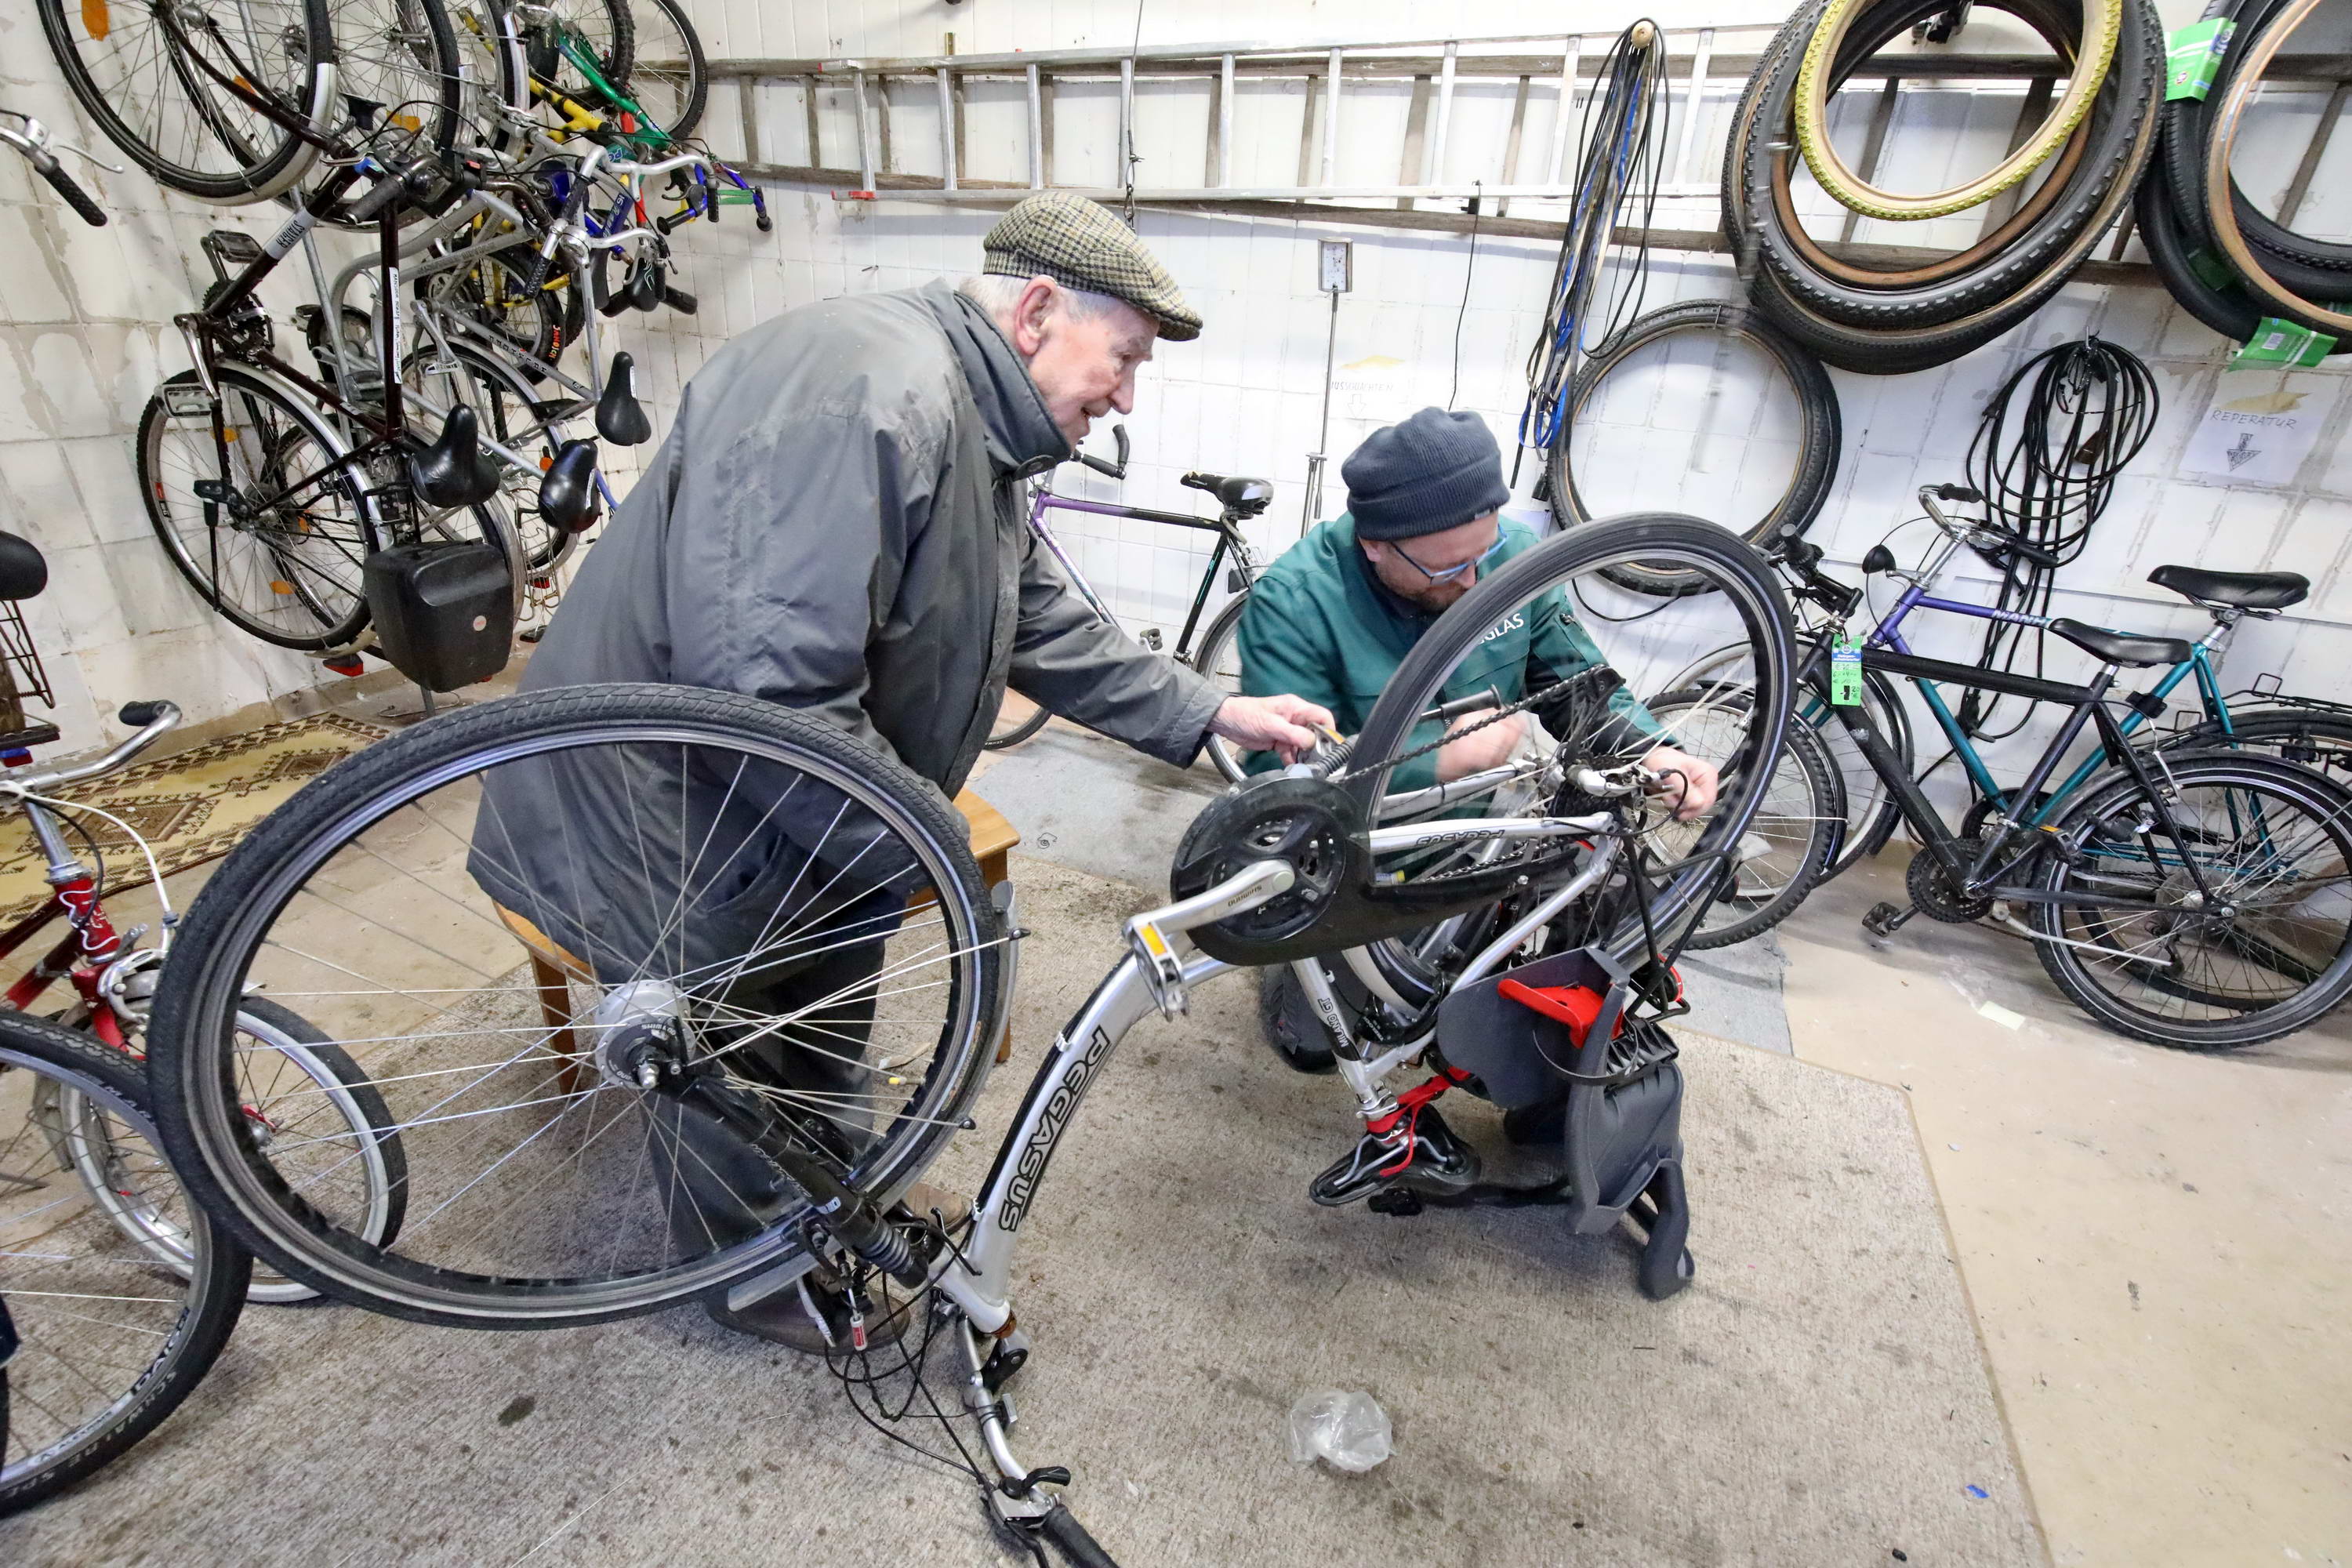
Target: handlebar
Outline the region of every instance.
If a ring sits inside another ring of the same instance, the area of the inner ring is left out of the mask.
[[[28,116],[17,116],[25,121],[26,130],[20,132],[0,126],[0,141],[17,149],[31,165],[84,221],[92,226],[106,226],[110,221],[107,214],[63,168],[55,154],[47,150],[47,134],[41,122]]]
[[[0,790],[11,794],[41,794],[63,786],[111,773],[122,768],[179,723],[183,713],[176,704],[167,700],[127,702],[117,715],[119,722],[138,726],[138,731],[94,761],[68,766],[14,773],[0,779]]]
[[[1112,434],[1117,450],[1116,459],[1102,459],[1081,451],[1075,454],[1076,460],[1089,468],[1115,479],[1124,479],[1130,454],[1129,438],[1123,423],[1113,426]]]
[[[1973,488],[1948,484],[1921,487],[1916,496],[1932,522],[1953,540],[1982,552],[2008,552],[2049,569],[2060,568],[2064,563],[2057,555],[2008,530],[1953,519],[1937,505],[1938,500],[1970,505],[1983,501],[1982,492]]]

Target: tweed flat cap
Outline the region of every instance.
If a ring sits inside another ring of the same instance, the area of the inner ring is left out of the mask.
[[[1116,215],[1093,201],[1066,192],[1046,192],[1021,200],[983,238],[984,273],[1026,278],[1044,275],[1065,286],[1118,299],[1157,321],[1161,339],[1179,342],[1197,338],[1203,323],[1187,304],[1166,268]]]

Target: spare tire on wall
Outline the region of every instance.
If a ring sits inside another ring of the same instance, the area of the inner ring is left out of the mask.
[[[1814,0],[1788,23],[1763,53],[1742,97],[1727,145],[1724,182],[1724,227],[1759,310],[1805,348],[1832,364],[1863,374],[1896,374],[1941,364],[1992,340],[2021,321],[2059,289],[2119,216],[2153,149],[2156,103],[2163,73],[2162,30],[2147,0],[2118,0],[2113,63],[2078,124],[2044,129],[2053,151],[2042,183],[1969,248],[1926,261],[1906,259],[1880,266],[1832,249],[1802,231],[1790,182],[1800,159],[1792,125],[1796,97],[1817,24],[1836,0]],[[1949,7],[1943,0],[1853,0],[1856,12],[1825,72],[1831,89],[1853,77],[1878,49]],[[2084,0],[1987,0],[2032,26],[2063,60],[2079,53]]]
[[[1671,370],[1675,353],[1709,343],[1711,377],[1726,374],[1723,349],[1736,345],[1742,359],[1761,368],[1769,382],[1759,388],[1758,403],[1790,413],[1796,450],[1789,461],[1785,486],[1776,497],[1758,497],[1751,510],[1731,516],[1689,497],[1687,510],[1709,516],[1769,552],[1801,536],[1817,517],[1833,487],[1842,444],[1842,418],[1837,395],[1822,363],[1741,300],[1703,300],[1671,306],[1639,317],[1592,351],[1576,374],[1568,400],[1568,427],[1547,453],[1547,471],[1552,504],[1563,528],[1628,511],[1632,500],[1604,493],[1609,479],[1588,471],[1597,466],[1575,456],[1580,435],[1587,447],[1599,428],[1592,413],[1612,394],[1674,399],[1694,393],[1706,403],[1699,418],[1717,412],[1721,388],[1661,383],[1638,390],[1627,384],[1653,367]],[[1634,592],[1675,596],[1696,587],[1689,574],[1661,567],[1656,573],[1612,568],[1608,580]],[[1646,481],[1642,492],[1654,500],[1660,492]],[[1743,442],[1758,435],[1750,427],[1737,436]],[[1742,477],[1752,484],[1762,477],[1749,469]]]

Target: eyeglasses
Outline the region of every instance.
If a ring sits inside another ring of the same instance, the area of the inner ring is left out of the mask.
[[[1507,541],[1499,531],[1496,542],[1473,560],[1441,571],[1433,571],[1422,564],[1402,548],[1402,543],[1391,542],[1390,550],[1410,564],[1432,584],[1450,582],[1474,568],[1484,569],[1500,553]]]

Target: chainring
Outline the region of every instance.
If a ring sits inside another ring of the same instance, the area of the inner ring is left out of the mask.
[[[1356,832],[1359,812],[1349,792],[1321,778],[1266,778],[1216,800],[1193,821],[1181,842],[1171,875],[1171,890],[1178,899],[1192,898],[1263,860],[1280,859],[1291,865],[1296,878],[1293,888],[1265,903],[1216,923],[1223,933],[1244,942],[1276,942],[1305,931],[1323,914],[1350,872],[1361,875]]]
[[[1943,923],[1971,924],[1990,913],[1994,900],[1986,895],[1964,896],[1955,885],[1939,857],[1924,847],[1914,856],[1906,878],[1906,889],[1914,904],[1922,912]]]

